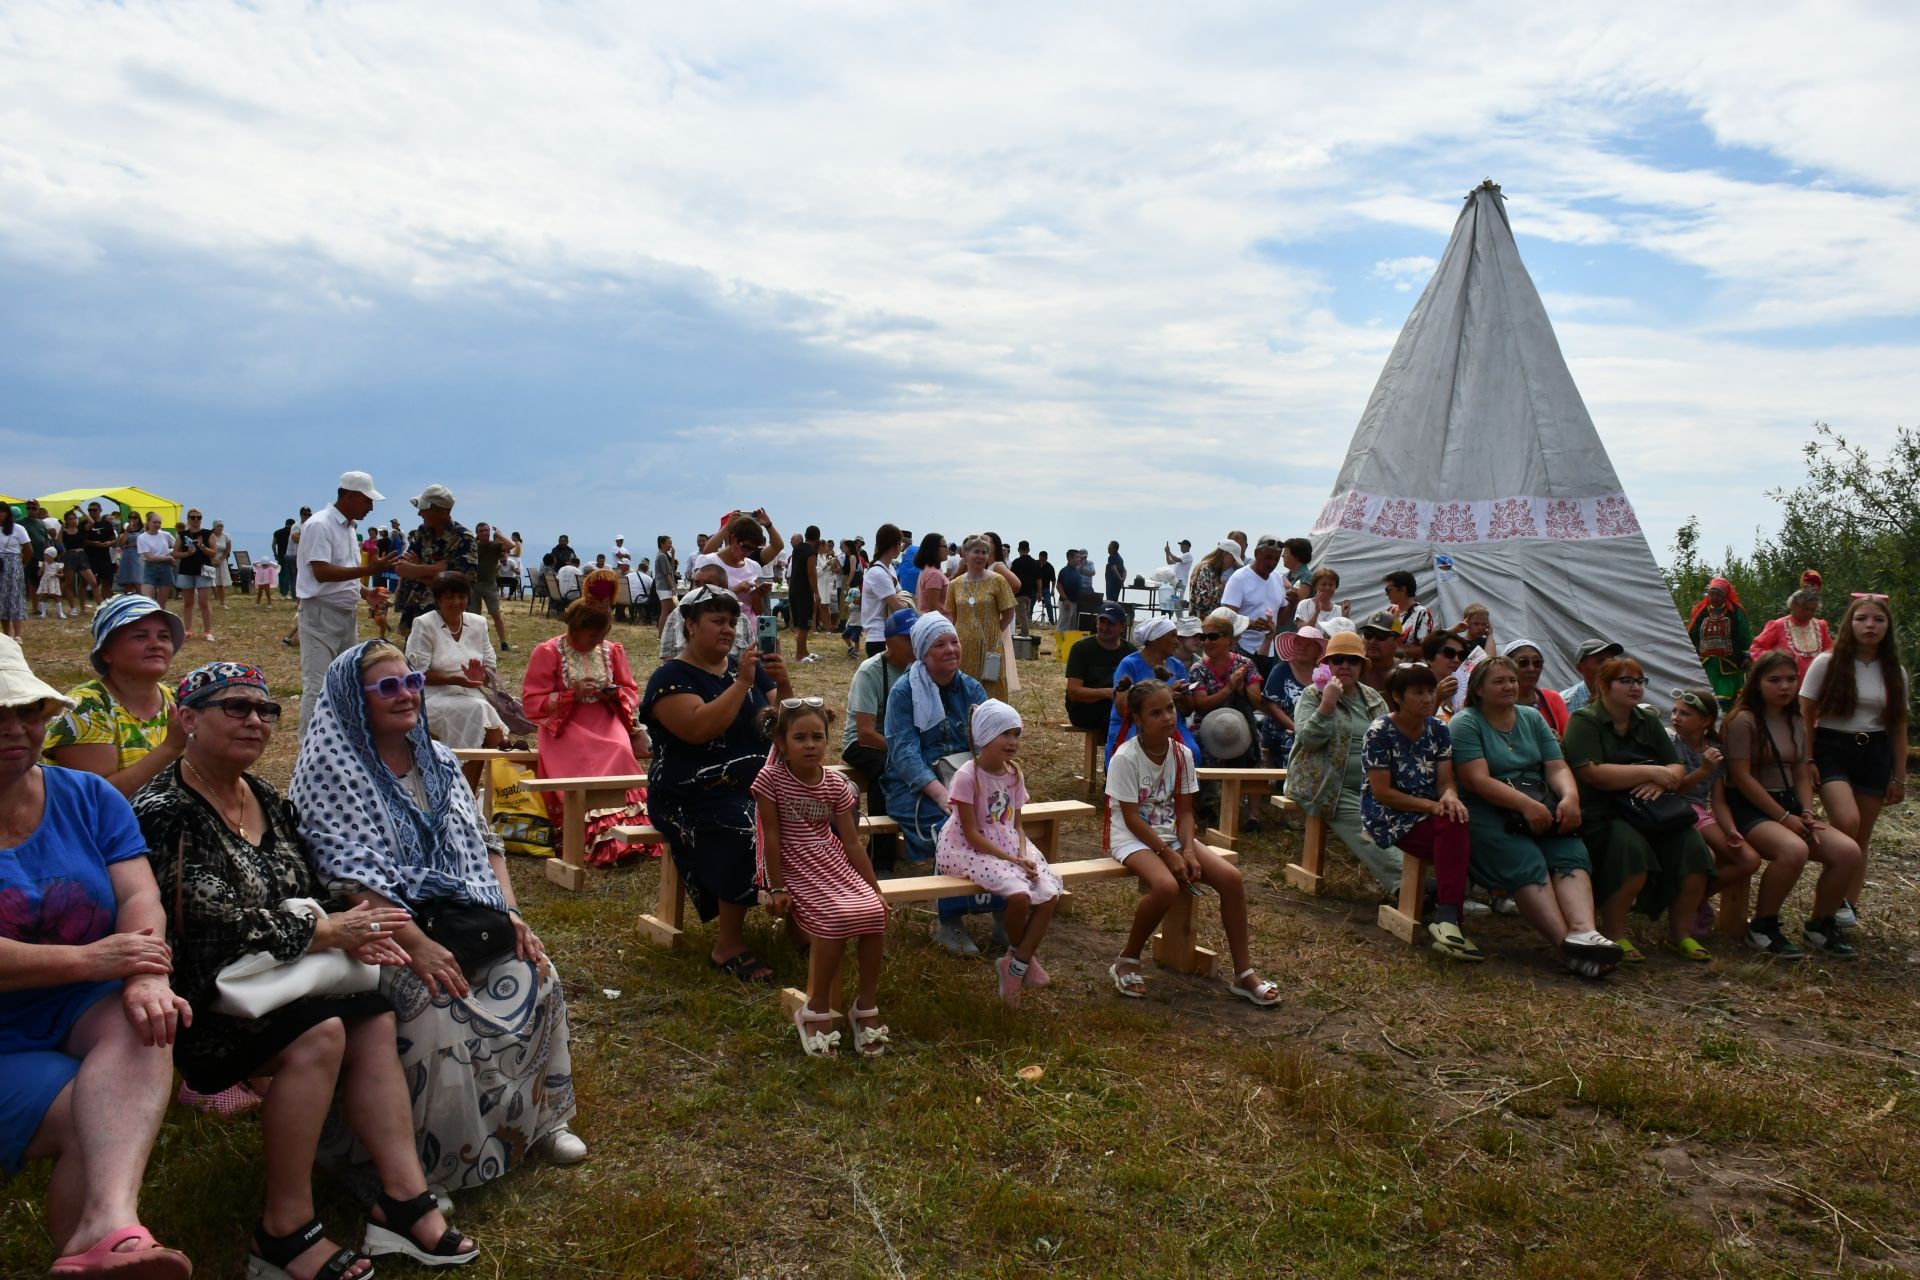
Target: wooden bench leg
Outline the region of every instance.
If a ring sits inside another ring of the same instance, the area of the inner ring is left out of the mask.
[[[563,796],[562,837],[560,857],[547,859],[546,870],[548,879],[565,890],[579,891],[585,884],[585,866],[584,859],[586,796],[578,792],[566,792]]]
[[[1096,764],[1103,745],[1097,742],[1093,734],[1082,734],[1084,745],[1084,758],[1083,771],[1086,781],[1086,793],[1089,798],[1097,796],[1099,788]]]
[[[1235,849],[1238,836],[1239,808],[1241,800],[1243,782],[1239,779],[1221,779],[1220,784],[1220,802],[1219,825],[1205,832],[1205,840],[1209,844],[1228,849]]]
[[[1059,822],[1057,818],[1047,818],[1028,821],[1023,823],[1024,832],[1050,863],[1057,860],[1059,839]]]
[[[1404,942],[1413,942],[1419,926],[1425,879],[1423,862],[1412,854],[1402,852],[1401,882],[1397,906],[1382,904],[1378,910],[1378,926],[1398,937]]]
[[[685,900],[677,867],[669,849],[656,861],[659,871],[659,886],[655,913],[640,916],[637,927],[642,936],[662,949],[673,950],[682,946]]]
[[[1737,895],[1724,891],[1720,892],[1716,918],[1716,927],[1720,936],[1735,939],[1745,939],[1750,916],[1749,901],[1752,891],[1752,884],[1757,875],[1745,883]]]
[[[1193,916],[1197,900],[1192,894],[1181,892],[1163,920],[1159,931],[1153,939],[1153,953],[1156,964],[1163,968],[1190,975],[1209,977],[1216,972],[1218,957],[1214,951],[1195,945]]]
[[[1326,837],[1326,826],[1323,819],[1310,815],[1306,817],[1302,852],[1299,862],[1288,864],[1284,869],[1288,883],[1308,894],[1318,895],[1321,889]]]

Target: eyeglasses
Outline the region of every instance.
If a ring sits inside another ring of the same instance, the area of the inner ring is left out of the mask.
[[[1614,684],[1642,687],[1647,683],[1644,676],[1619,676],[1614,679]]]
[[[785,710],[797,710],[803,708],[821,708],[825,706],[825,698],[818,696],[810,696],[783,699],[780,703],[781,708]]]
[[[1363,665],[1365,660],[1359,656],[1342,654],[1328,657],[1325,661],[1329,667],[1352,665],[1356,666]]]
[[[371,684],[362,685],[364,690],[385,699],[392,699],[400,696],[403,690],[408,693],[418,695],[424,688],[427,682],[424,673],[411,672],[404,676],[387,676]]]
[[[264,700],[241,698],[227,698],[218,700],[211,700],[201,705],[207,708],[218,708],[228,717],[237,721],[244,721],[250,715],[257,714],[262,722],[270,725],[278,721],[284,712],[280,703]]]
[[[49,699],[41,699],[30,703],[11,706],[0,706],[0,725],[9,724],[17,720],[21,722],[31,722],[40,721],[50,718],[53,710]]]

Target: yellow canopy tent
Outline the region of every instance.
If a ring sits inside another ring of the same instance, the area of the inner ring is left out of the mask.
[[[78,488],[44,496],[38,500],[49,513],[57,518],[72,506],[84,507],[93,500],[106,499],[119,505],[123,518],[143,519],[148,512],[157,512],[161,517],[164,526],[170,528],[180,521],[183,508],[180,503],[135,486],[122,486],[102,489]]]

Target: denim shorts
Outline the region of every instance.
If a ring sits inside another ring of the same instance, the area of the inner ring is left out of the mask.
[[[160,563],[142,562],[142,582],[149,587],[173,587],[176,577],[172,563]]]
[[[1822,728],[1816,730],[1813,742],[1813,755],[1821,786],[1833,781],[1843,781],[1858,793],[1881,797],[1886,794],[1893,775],[1893,754],[1890,736],[1884,731],[1862,733]]]

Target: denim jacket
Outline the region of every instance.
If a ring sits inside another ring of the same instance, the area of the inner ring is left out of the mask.
[[[1321,690],[1311,686],[1302,691],[1295,706],[1295,739],[1288,759],[1287,795],[1311,815],[1332,818],[1341,799],[1349,757],[1362,750],[1368,726],[1387,711],[1384,697],[1369,686],[1357,683],[1353,690],[1343,695],[1332,712],[1324,715],[1320,712]]]

